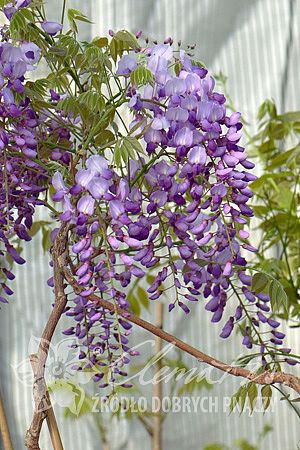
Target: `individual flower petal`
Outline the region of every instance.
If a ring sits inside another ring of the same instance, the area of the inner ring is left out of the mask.
[[[202,166],[206,165],[207,155],[205,148],[202,146],[195,146],[189,151],[188,155],[188,159],[191,165],[192,164],[198,164]]]
[[[95,200],[94,198],[89,195],[84,195],[86,196],[81,197],[77,203],[77,208],[78,212],[81,212],[89,216],[92,216],[94,212]]]
[[[126,75],[133,71],[137,66],[137,64],[135,60],[132,55],[123,55],[119,62],[118,63],[118,68],[116,74],[117,75]]]
[[[56,35],[61,29],[62,31],[63,26],[62,24],[55,22],[44,21],[41,26],[45,32],[46,33],[52,36]]]

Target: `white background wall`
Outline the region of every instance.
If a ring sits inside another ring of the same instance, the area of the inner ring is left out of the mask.
[[[73,0],[70,4],[86,13],[95,23],[91,26],[85,25],[81,28],[83,40],[96,35],[107,35],[109,27],[115,30],[126,28],[134,32],[141,28],[145,34],[160,41],[169,36],[182,40],[184,44],[196,43],[196,56],[207,65],[212,74],[221,71],[228,76],[228,89],[237,108],[253,123],[258,106],[267,98],[274,98],[280,111],[300,109],[299,80],[299,36],[300,0],[102,0]],[[29,424],[32,414],[31,389],[17,379],[13,368],[28,356],[30,337],[40,335],[51,308],[52,294],[45,282],[50,275],[48,256],[42,254],[38,236],[25,249],[26,266],[18,268],[14,297],[9,307],[3,306],[0,315],[0,382],[13,434],[14,448],[18,450],[23,448],[24,431]],[[277,396],[275,412],[254,414],[251,418],[246,414],[228,416],[228,412],[206,413],[175,413],[168,416],[164,429],[164,449],[200,449],[212,441],[226,442],[230,447],[236,437],[247,437],[254,445],[258,433],[266,422],[276,429],[264,442],[261,448],[265,450],[295,450],[299,441],[299,426],[296,416]],[[232,337],[224,343],[219,337],[219,325],[211,324],[209,315],[199,301],[188,318],[176,311],[166,317],[165,328],[196,347],[227,362],[242,351],[240,339]],[[55,408],[66,450],[84,448],[91,450],[102,449],[92,418],[82,419],[75,423],[61,419],[63,409],[56,403]],[[122,421],[109,424],[109,434],[112,449],[150,449],[150,442],[146,433],[138,422],[126,423]],[[199,395],[218,396],[220,405],[224,396],[231,396],[238,388],[240,381],[227,377],[222,384],[218,384],[213,390]],[[299,354],[299,332],[288,331],[287,343]],[[40,447],[47,450],[51,448],[45,425]],[[49,0],[49,12],[55,17],[59,0]],[[136,330],[136,340],[148,337],[141,330]],[[62,326],[56,333],[55,342],[60,343]],[[196,364],[191,358],[184,358],[191,368]],[[148,388],[146,393],[150,399],[152,390]],[[154,308],[146,318],[151,319]]]

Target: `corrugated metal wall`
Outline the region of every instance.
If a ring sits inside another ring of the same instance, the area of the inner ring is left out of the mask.
[[[74,7],[80,9],[92,18],[95,25],[82,27],[82,36],[84,40],[90,35],[106,35],[109,27],[115,30],[125,28],[135,32],[140,28],[151,38],[162,40],[169,36],[187,43],[197,43],[196,54],[208,67],[213,74],[221,71],[229,76],[228,87],[233,103],[252,123],[258,107],[265,98],[275,98],[279,111],[300,109],[299,80],[299,24],[300,0],[100,0],[74,0],[69,3]],[[0,316],[0,382],[13,434],[14,448],[18,450],[23,448],[23,434],[32,417],[32,400],[30,382],[26,386],[16,376],[15,367],[28,356],[29,349],[28,344],[31,337],[40,335],[51,308],[52,295],[45,282],[49,276],[48,256],[42,254],[38,236],[25,248],[26,265],[18,269],[15,294],[9,307],[3,307]],[[226,442],[230,446],[236,437],[247,437],[254,445],[258,433],[267,422],[276,429],[262,444],[261,450],[295,450],[299,439],[299,427],[295,413],[276,396],[275,411],[266,414],[258,413],[250,417],[246,414],[228,416],[228,410],[208,413],[170,413],[164,424],[164,449],[189,448],[193,450],[200,449],[212,441]],[[179,311],[166,317],[165,328],[197,348],[228,362],[242,351],[239,337],[224,343],[218,337],[218,325],[212,325],[202,304],[194,307],[190,317],[182,317]],[[97,430],[92,419],[81,419],[75,423],[62,419],[63,402],[54,404],[66,449],[86,448],[91,450],[102,449]],[[145,431],[138,422],[126,423],[122,421],[108,424],[111,449],[150,449],[150,442]],[[202,393],[213,397],[218,396],[220,406],[224,396],[231,396],[237,389],[240,381],[227,377],[222,383],[216,385],[213,391]],[[288,331],[287,342],[299,353],[299,333]],[[51,446],[45,426],[40,448],[49,450]],[[55,19],[56,10],[51,7],[59,2],[52,0],[49,4],[49,10]],[[136,340],[150,337],[136,329]],[[57,330],[54,342],[59,343],[61,339],[61,328]],[[190,358],[184,357],[192,368],[196,363]],[[150,398],[152,389],[148,386],[145,394]],[[17,369],[18,376],[24,381],[24,375]],[[214,371],[213,376],[217,380],[220,375]]]

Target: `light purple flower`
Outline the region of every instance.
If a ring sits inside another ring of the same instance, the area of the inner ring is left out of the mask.
[[[3,11],[8,20],[10,21],[13,15],[17,10],[13,3],[9,3],[4,6]]]
[[[60,172],[55,172],[52,178],[52,184],[56,191],[60,191],[61,189],[66,195],[69,191],[68,189],[65,185],[62,176]]]
[[[158,190],[160,191],[156,191],[151,194],[150,197],[151,202],[155,203],[158,207],[160,207],[164,206],[167,201],[168,197],[167,193],[164,191]]]
[[[32,65],[38,62],[40,58],[41,52],[40,48],[35,44],[31,42],[32,43],[23,43],[20,48],[23,54],[23,58],[25,62]]]
[[[44,21],[41,26],[45,32],[46,33],[52,36],[53,36],[59,32],[61,29],[62,31],[63,25],[61,24],[56,22],[52,22]]]
[[[77,211],[85,214],[89,216],[92,216],[94,212],[95,200],[94,198],[89,195],[84,195],[86,196],[81,197],[77,203]]]
[[[139,249],[142,247],[143,247],[143,243],[137,239],[126,236],[125,236],[123,240],[130,248]]]
[[[137,66],[137,64],[134,58],[130,55],[123,55],[119,62],[118,63],[118,68],[116,74],[117,75],[126,75],[133,71]]]
[[[158,116],[153,119],[151,126],[154,130],[157,130],[168,129],[170,124],[169,125],[167,114],[166,117],[162,116]]]
[[[18,8],[22,8],[26,7],[30,4],[32,0],[16,0],[15,7]]]
[[[191,165],[192,164],[198,164],[202,166],[206,165],[207,155],[205,148],[202,146],[195,146],[189,151],[188,155],[188,159]]]
[[[108,169],[108,163],[106,159],[103,156],[99,155],[93,155],[89,157],[86,162],[86,167],[92,171],[101,175],[102,175],[102,171]]]
[[[167,60],[168,60],[172,59],[173,55],[173,50],[171,46],[164,44],[158,44],[154,46],[151,51],[151,55],[153,56],[153,55],[165,58]]]
[[[223,198],[224,197],[225,197],[227,193],[227,189],[223,183],[218,183],[212,187],[210,191],[212,195],[218,195]]]
[[[112,248],[117,249],[119,248],[119,242],[115,237],[111,236],[110,235],[107,239]]]
[[[91,182],[95,175],[95,173],[93,170],[89,169],[85,170],[86,169],[81,169],[76,173],[75,178],[75,180],[77,184],[85,188],[87,188],[88,184]]]
[[[232,264],[228,261],[227,261],[224,268],[223,273],[224,276],[230,276],[232,269]]]
[[[249,237],[249,233],[247,231],[240,229],[238,232],[240,237],[243,239],[247,239]]]
[[[204,100],[198,103],[197,114],[196,116],[198,120],[203,119],[201,120],[206,119],[211,122],[214,122],[220,120],[224,117],[225,113],[225,107],[213,102]]]
[[[129,256],[123,253],[121,253],[120,256],[123,262],[126,266],[131,266],[133,265],[135,261]]]
[[[184,127],[179,130],[176,133],[174,140],[177,146],[184,146],[188,147],[192,146],[193,142],[193,134],[192,130],[186,127]]]
[[[191,92],[196,91],[201,91],[202,89],[200,77],[196,74],[194,73],[190,73],[186,76],[185,80],[187,91]]]
[[[188,119],[188,111],[178,106],[178,107],[169,107],[166,113],[166,118],[170,121],[179,121],[186,122]]]
[[[113,218],[114,219],[118,219],[122,213],[123,214],[126,211],[122,202],[118,200],[113,200],[109,202],[109,209],[110,213]]]
[[[175,94],[180,95],[185,93],[186,91],[186,85],[184,80],[177,78],[172,78],[171,80],[167,81],[165,89],[166,96],[171,96]]]
[[[87,183],[86,188],[96,200],[102,198],[109,188],[109,184],[108,181],[102,178],[98,177],[94,177]]]

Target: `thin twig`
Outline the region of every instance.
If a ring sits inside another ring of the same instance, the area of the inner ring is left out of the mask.
[[[6,415],[2,398],[1,391],[0,392],[0,430],[2,437],[4,448],[4,450],[13,450],[13,448],[10,433]]]
[[[162,450],[162,412],[161,408],[162,394],[162,383],[159,377],[160,372],[162,368],[162,361],[161,357],[162,349],[162,339],[159,337],[155,337],[155,354],[158,358],[154,364],[155,382],[153,388],[153,394],[154,398],[158,398],[159,406],[157,413],[153,418],[152,428],[153,432],[152,443],[152,450]],[[163,303],[157,303],[156,308],[156,326],[160,329],[162,329],[163,323]]]
[[[153,432],[152,428],[148,423],[141,415],[137,415],[137,419],[142,423],[148,433],[151,437],[153,436]]]

